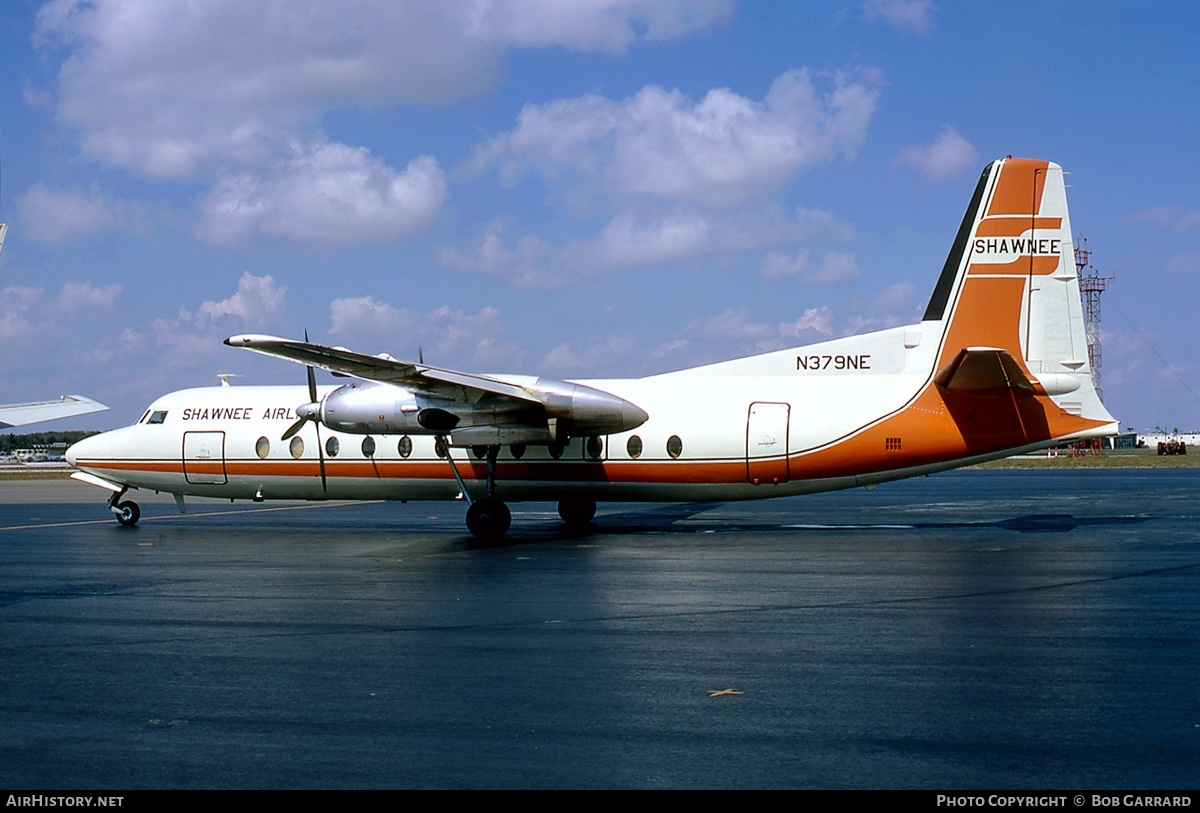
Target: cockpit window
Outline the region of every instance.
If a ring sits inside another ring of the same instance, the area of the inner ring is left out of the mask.
[[[147,419],[151,413],[151,410],[147,410],[139,420],[138,424],[145,423]]]
[[[148,424],[163,424],[167,415],[167,411],[160,410],[152,413],[147,421]]]

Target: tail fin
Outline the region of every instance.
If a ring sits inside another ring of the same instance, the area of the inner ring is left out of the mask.
[[[944,391],[987,389],[1003,386],[1049,397],[1065,414],[1059,427],[1072,426],[1065,434],[1084,436],[1111,434],[1117,427],[1096,393],[1091,376],[1062,167],[1036,160],[1007,158],[991,163],[983,172],[922,321],[940,323],[941,342],[938,349],[934,381]]]

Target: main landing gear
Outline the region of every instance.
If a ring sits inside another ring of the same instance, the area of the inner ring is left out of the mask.
[[[110,509],[115,515],[117,520],[122,526],[131,527],[136,525],[140,518],[140,508],[137,503],[131,500],[119,501],[125,492],[124,488],[121,492],[114,492],[108,503]]]
[[[485,494],[483,498],[476,500],[471,500],[469,492],[457,468],[447,440],[445,436],[438,436],[437,440],[440,446],[446,449],[446,458],[462,493],[470,502],[466,516],[467,528],[472,535],[483,541],[497,541],[506,534],[511,524],[511,512],[505,503],[494,496],[495,484],[495,466],[500,446],[488,446],[486,457],[487,464]]]
[[[466,514],[467,528],[474,537],[486,542],[494,542],[504,537],[511,525],[511,512],[505,502],[495,496],[495,468],[500,446],[488,446],[486,457],[487,466],[484,497],[471,501]],[[558,511],[564,523],[571,529],[579,529],[589,524],[595,515],[597,506],[594,500],[583,498],[567,498],[559,502]],[[439,440],[447,449],[446,458],[463,495],[470,501],[470,495],[449,450],[449,446],[444,436],[440,436]]]

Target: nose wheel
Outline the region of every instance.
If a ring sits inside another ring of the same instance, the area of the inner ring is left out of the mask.
[[[116,517],[117,521],[123,526],[130,527],[135,526],[138,522],[140,518],[140,508],[137,503],[131,500],[117,502],[124,493],[123,491],[113,495],[109,502],[109,507]]]

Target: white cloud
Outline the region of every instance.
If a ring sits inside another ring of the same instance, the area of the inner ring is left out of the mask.
[[[1185,253],[1174,256],[1167,262],[1166,269],[1168,273],[1179,275],[1187,275],[1200,274],[1200,254],[1194,253]]]
[[[47,56],[61,59],[57,80],[57,121],[76,132],[83,155],[104,165],[158,178],[199,180],[214,186],[202,199],[201,235],[221,243],[263,234],[301,241],[347,243],[400,240],[426,228],[445,199],[444,181],[434,159],[423,155],[399,172],[355,145],[330,143],[317,131],[321,117],[330,111],[408,104],[448,104],[479,93],[499,81],[505,52],[512,47],[561,47],[620,51],[636,41],[680,37],[723,21],[730,14],[730,0],[673,0],[652,4],[621,0],[563,3],[550,0],[459,0],[442,4],[418,0],[306,0],[247,2],[236,0],[144,3],[131,0],[52,0],[39,10],[35,38]],[[75,229],[101,227],[95,211]],[[45,226],[46,236],[64,233]]]
[[[260,235],[316,244],[332,245],[389,242],[424,231],[434,221],[446,198],[446,182],[435,159],[425,155],[414,160],[399,174],[364,150],[340,144],[321,143],[300,151],[288,160],[272,166],[264,174],[241,173],[224,177],[200,203],[202,219],[197,229],[198,236],[213,243],[231,243]]]
[[[504,182],[513,182],[528,167],[552,180],[567,172],[591,179],[612,196],[630,195],[713,206],[735,205],[785,187],[799,171],[828,161],[840,155],[853,155],[863,138],[878,97],[879,78],[870,70],[825,76],[804,69],[787,72],[777,78],[761,103],[720,88],[712,90],[699,102],[693,102],[682,93],[649,86],[619,103],[594,95],[524,107],[515,128],[478,148],[471,164],[476,171],[496,165]]]
[[[24,233],[36,240],[49,243],[63,243],[118,227],[128,216],[133,207],[129,204],[113,200],[94,188],[88,194],[49,187],[36,182],[17,202]]]
[[[892,164],[896,166],[911,166],[917,169],[922,178],[928,182],[940,182],[954,179],[963,176],[979,166],[979,155],[976,149],[951,127],[945,125],[936,141],[925,147],[909,147],[899,152],[893,159]]]
[[[818,342],[832,337],[833,313],[826,307],[808,309],[796,321],[780,323],[756,320],[745,306],[730,308],[715,314],[698,317],[689,322],[679,333],[646,353],[646,364],[657,368],[646,372],[659,372],[670,369],[678,369]]]
[[[623,51],[637,39],[664,40],[683,36],[727,19],[732,12],[732,0],[659,0],[649,3],[636,0],[575,0],[567,4],[557,0],[509,0],[501,3],[475,3],[478,21],[475,28],[488,32],[491,37],[508,41],[519,46],[545,46],[558,45],[587,50]]]
[[[537,364],[537,370],[547,374],[566,378],[625,377],[633,376],[650,371],[640,368],[644,361],[644,354],[636,339],[627,333],[613,336],[593,337],[580,343],[563,342],[546,353]]]
[[[853,229],[824,211],[797,209],[791,219],[775,208],[767,207],[730,212],[719,215],[680,209],[661,214],[625,211],[614,216],[596,236],[553,245],[533,235],[508,239],[506,223],[495,220],[467,248],[441,248],[436,257],[443,267],[459,270],[471,270],[509,279],[514,286],[525,288],[553,288],[602,274],[679,264],[722,264],[735,253],[801,240],[831,239],[841,241],[853,239]],[[853,268],[853,257],[830,253],[811,269],[813,281],[846,279]]]
[[[228,298],[220,301],[205,301],[199,307],[196,314],[201,322],[214,322],[226,317],[233,317],[248,325],[260,325],[273,321],[282,313],[286,303],[286,287],[277,285],[271,275],[257,276],[245,271],[239,279],[237,292]]]
[[[67,281],[57,297],[57,307],[60,312],[70,314],[79,312],[88,313],[112,308],[123,289],[121,285],[114,283],[100,288],[85,281]]]
[[[848,328],[843,335],[851,335],[913,323],[918,320],[925,302],[913,282],[905,281],[889,286],[859,305],[846,320]]]
[[[439,366],[506,372],[518,372],[526,357],[515,344],[502,338],[503,327],[500,310],[488,307],[470,313],[444,305],[429,313],[419,313],[406,308],[399,308],[369,296],[334,299],[330,304],[331,334],[339,342],[364,352],[386,352],[403,359],[416,360],[420,350],[426,361]]]
[[[865,18],[870,21],[881,21],[897,29],[919,33],[926,33],[933,27],[929,16],[938,9],[931,0],[864,0],[862,6]]]
[[[513,249],[504,246],[505,225],[499,219],[489,224],[483,233],[464,249],[444,247],[437,252],[438,262],[444,267],[457,270],[475,270],[489,275],[509,278],[516,287],[553,287],[565,281],[561,274],[561,263],[558,251],[537,237],[529,236],[518,239]]]
[[[295,382],[294,370],[285,369],[290,365],[276,365],[248,354],[234,354],[221,341],[232,332],[248,329],[260,330],[283,320],[286,302],[286,288],[278,285],[272,277],[245,273],[239,278],[237,291],[225,299],[203,301],[196,309],[180,308],[176,317],[156,317],[143,324],[129,326],[117,336],[89,349],[87,357],[105,369],[113,365],[138,371],[136,387],[143,398],[149,399],[181,386],[181,380],[193,385],[216,383],[215,374],[260,367],[268,378],[274,376],[281,382]],[[121,391],[115,397],[126,400],[130,393]],[[94,396],[99,397],[105,393],[100,389]]]
[[[859,272],[855,258],[853,254],[841,252],[827,252],[818,260],[813,260],[811,250],[803,249],[793,256],[782,252],[770,252],[758,272],[764,279],[775,280],[791,277],[798,277],[801,281],[812,284],[829,284],[846,281],[856,278]]]
[[[97,312],[111,310],[123,289],[119,284],[97,287],[88,282],[71,280],[65,283],[56,295],[49,296],[43,287],[11,286],[0,291],[0,339],[31,338],[41,336],[61,337],[68,333],[64,331],[62,316],[72,316],[70,323],[101,315]],[[17,352],[15,348],[9,347],[9,354]]]
[[[658,39],[682,36],[725,19],[729,4],[723,0],[695,3],[679,1],[649,5],[622,0],[564,3],[547,0],[430,2],[423,0],[301,0],[245,3],[240,0],[208,0],[202,3],[143,3],[130,0],[54,0],[39,10],[37,38],[48,50],[67,49],[59,75],[59,119],[79,131],[84,153],[105,163],[156,176],[191,177],[209,164],[261,160],[272,147],[311,125],[322,112],[348,107],[453,102],[483,91],[498,80],[505,51],[511,46],[551,46],[619,50],[638,38]]]

